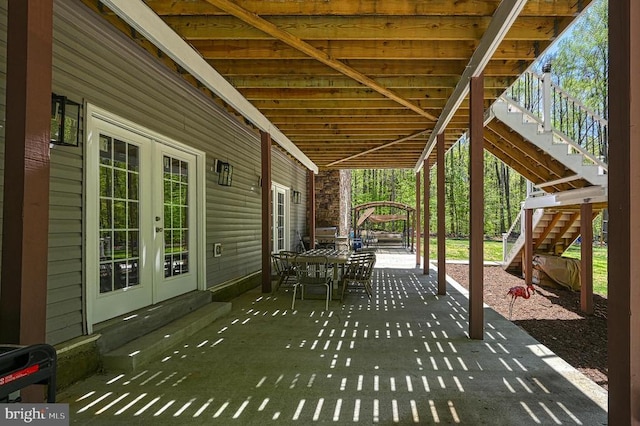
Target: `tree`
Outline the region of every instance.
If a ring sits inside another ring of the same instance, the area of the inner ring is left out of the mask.
[[[582,17],[578,20],[573,28],[559,42],[555,50],[543,58],[542,63],[551,63],[554,82],[604,119],[608,119],[608,88],[609,66],[608,58],[609,54],[608,41],[608,0],[595,0]],[[602,241],[606,241],[606,226],[607,214],[606,209],[601,216],[601,221],[594,221],[595,226],[594,235],[600,235]],[[605,162],[608,158],[608,135],[605,135],[604,140],[607,145],[602,149]]]
[[[552,73],[555,83],[602,117],[606,119],[608,115],[608,77],[609,73],[608,54],[608,0],[595,0],[586,12],[566,34],[559,41],[556,48],[542,59],[538,64],[552,64]]]

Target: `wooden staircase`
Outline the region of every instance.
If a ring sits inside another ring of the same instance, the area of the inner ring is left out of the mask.
[[[533,221],[533,237],[534,253],[561,254],[580,236],[580,209],[566,209],[542,208],[534,210]],[[522,271],[523,250],[525,237],[520,218],[515,223],[521,229],[515,233],[516,237],[512,242],[506,242],[508,248],[505,252],[505,256],[503,264],[506,271],[519,275]],[[592,221],[599,214],[601,208],[593,209]]]
[[[602,155],[589,146],[589,133],[579,129],[575,134],[582,139],[579,144],[568,135],[574,128],[563,127],[563,132],[544,122],[544,114],[533,112],[544,100],[522,100],[522,104],[533,105],[526,109],[515,97],[504,95],[493,104],[485,121],[484,144],[486,149],[533,183],[536,190],[523,202],[522,209],[534,209],[533,222],[533,236],[534,252],[561,255],[580,235],[580,206],[584,203],[592,203],[592,221],[607,205],[607,166]],[[515,273],[521,273],[525,237],[523,224],[522,210],[504,239],[504,253],[503,266],[505,270]],[[584,122],[596,126],[603,126],[606,135],[606,121],[596,116],[585,108],[577,104]],[[531,93],[548,93],[553,89],[553,99],[568,98],[559,87],[550,88],[548,81],[545,90],[534,90],[530,87],[522,92]],[[535,83],[542,86],[543,77],[533,75],[526,84]],[[591,127],[591,132],[601,134],[603,127]],[[547,106],[546,115],[552,117],[554,109]]]

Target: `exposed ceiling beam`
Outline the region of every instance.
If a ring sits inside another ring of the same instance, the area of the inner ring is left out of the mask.
[[[268,21],[280,29],[288,32],[302,40],[386,40],[469,40],[476,41],[486,30],[491,20],[491,16],[474,17],[464,16],[398,16],[394,17],[375,15],[358,17],[356,24],[351,16],[289,16],[270,16]],[[256,40],[272,38],[255,27],[232,16],[195,16],[169,16],[164,19],[167,24],[188,41],[196,40],[219,39],[238,40],[243,39]],[[510,30],[506,39],[517,40],[537,40],[546,41],[554,30],[554,23],[545,16],[525,17],[518,20]]]
[[[209,89],[231,106],[259,129],[270,134],[273,139],[289,153],[306,167],[317,174],[318,166],[312,161],[271,122],[215,70],[211,66],[201,55],[190,46],[177,34],[152,10],[140,0],[99,0],[137,31],[196,78]]]
[[[361,60],[379,61],[378,66],[384,66],[384,61],[431,60],[468,61],[479,45],[476,41],[467,40],[409,41],[392,40],[388,41],[376,40],[363,40],[356,43],[348,40],[299,41],[317,55],[314,56],[283,40],[212,40],[194,40],[189,43],[201,53],[204,58],[211,61],[224,60],[303,60],[310,57],[331,67],[352,78],[362,78],[368,82],[380,85],[369,76],[349,65],[346,61]],[[536,59],[536,49],[531,48],[533,41],[515,40],[505,40],[494,54],[494,60],[521,60],[530,62]],[[541,51],[551,43],[547,42],[537,42]],[[227,1],[225,0],[207,0],[211,1]]]
[[[313,78],[307,76],[293,75],[267,76],[257,75],[247,75],[243,76],[232,76],[228,77],[231,84],[238,89],[251,88],[310,89],[331,89],[346,88],[357,89],[362,87],[359,83],[345,76],[327,76],[319,75]],[[458,78],[453,76],[397,76],[393,77],[380,77],[375,79],[381,84],[393,90],[400,89],[452,89],[457,84]],[[486,77],[484,86],[488,89],[497,88],[502,90],[506,87],[510,86],[514,79],[509,77]]]
[[[436,124],[425,148],[414,168],[416,173],[420,171],[423,166],[424,160],[431,152],[435,146],[436,136],[445,130],[449,122],[468,93],[469,89],[469,82],[472,77],[480,75],[500,44],[527,2],[527,0],[503,0],[496,10],[491,21],[478,46],[473,54],[452,95],[448,100],[443,111]]]
[[[373,78],[388,76],[394,77],[401,76],[417,77],[422,76],[455,76],[457,81],[468,63],[468,56],[466,59],[452,60],[441,59],[436,61],[423,59],[400,60],[386,59],[382,60],[354,59],[348,60],[347,65]],[[319,75],[332,76],[342,75],[337,71],[319,62],[307,57],[303,59],[294,60],[280,59],[263,59],[260,63],[260,75],[273,75],[278,76],[284,74],[288,75],[314,77]],[[255,75],[252,59],[239,59],[223,58],[209,61],[216,70],[227,77],[249,75]],[[491,60],[485,69],[485,76],[499,76],[512,77],[524,71],[527,66],[518,61],[510,59]]]
[[[463,1],[438,0],[366,1],[325,0],[321,1],[286,1],[242,0],[245,7],[259,15],[279,16],[306,15],[313,16],[318,15],[325,16],[338,15],[356,16],[377,15],[404,16],[485,16],[493,14],[501,0]],[[160,15],[224,15],[222,11],[204,2],[199,1],[153,0],[144,0]],[[529,2],[523,10],[522,16],[573,16],[575,12],[575,6],[576,0],[548,0],[540,2]]]
[[[383,95],[384,96],[397,102],[420,115],[432,121],[436,121],[437,118],[411,102],[403,98],[392,91],[381,85],[371,78],[335,59],[326,53],[314,47],[288,32],[281,29],[268,21],[228,0],[207,0],[207,2],[231,14],[241,20],[270,35],[292,47],[344,74]]]
[[[414,134],[382,145],[350,156],[340,160],[335,161],[326,165],[328,167],[330,167],[343,162],[377,151],[394,145],[426,134],[430,132],[430,130],[426,130]]]

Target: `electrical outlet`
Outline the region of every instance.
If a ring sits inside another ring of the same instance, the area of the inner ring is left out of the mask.
[[[215,243],[214,246],[214,257],[220,257],[222,254],[222,244],[220,243]]]

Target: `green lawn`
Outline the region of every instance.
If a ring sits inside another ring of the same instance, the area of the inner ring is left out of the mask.
[[[450,260],[465,260],[469,259],[469,241],[465,239],[446,239],[446,257]],[[484,241],[484,257],[485,261],[502,261],[502,241]],[[430,238],[429,255],[430,259],[437,259],[437,238]]]
[[[597,247],[593,246],[593,279],[594,293],[607,297],[607,286],[608,278],[607,267],[608,251],[607,247]],[[573,245],[562,255],[565,257],[580,259],[581,255],[580,246]]]
[[[593,265],[594,293],[607,297],[607,247],[593,247]],[[446,256],[448,260],[467,260],[469,257],[469,244],[468,240],[462,239],[446,239]],[[502,241],[484,241],[484,260],[502,262]],[[580,259],[580,246],[572,246],[562,255],[565,257]],[[429,255],[430,259],[437,259],[437,238],[430,238]]]

